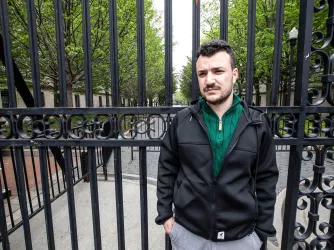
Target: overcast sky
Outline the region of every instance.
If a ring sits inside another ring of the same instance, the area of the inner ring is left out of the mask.
[[[173,65],[176,73],[181,72],[182,66],[186,64],[186,57],[191,56],[192,46],[192,0],[174,0],[172,4],[173,8],[172,10],[173,22],[173,42],[177,44],[173,48]],[[164,8],[164,0],[154,0],[155,8],[162,13],[162,23],[164,16],[163,12]]]

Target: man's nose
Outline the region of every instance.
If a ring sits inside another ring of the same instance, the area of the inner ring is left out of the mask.
[[[210,85],[211,84],[215,82],[214,75],[210,72],[208,72],[207,75],[206,80],[206,84]]]

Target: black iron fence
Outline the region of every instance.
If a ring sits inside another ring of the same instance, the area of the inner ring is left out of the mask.
[[[8,234],[9,235],[22,225],[22,221],[19,196],[20,198],[17,170],[14,151],[14,147],[4,147],[0,149],[0,162],[2,190],[3,198],[5,199],[4,204]],[[28,212],[29,219],[33,217],[44,208],[42,197],[41,172],[40,167],[38,147],[34,146],[20,148],[22,159],[26,192],[27,196]],[[60,164],[64,158],[64,149],[60,147],[61,154],[54,156],[51,150],[46,150],[46,166],[41,167],[46,168],[48,175],[48,184],[50,196],[50,203],[54,201],[66,192],[66,188],[64,166]],[[89,168],[87,147],[75,146],[71,148],[71,176],[74,186],[83,180],[89,183]],[[102,147],[96,147],[96,168],[102,167],[107,168],[103,160]],[[82,136],[82,126],[77,126],[71,129],[73,135]],[[32,122],[27,122],[25,126],[28,132],[31,132]],[[56,134],[58,130],[54,129],[50,134]],[[107,171],[102,171],[106,179],[107,177]],[[85,138],[93,138],[89,133]],[[92,124],[88,124],[87,128],[91,129]],[[9,131],[8,125],[7,128],[2,132]]]
[[[108,13],[110,22],[110,62],[112,98],[112,107],[102,108],[93,108],[92,68],[97,66],[91,63],[91,45],[90,6],[88,0],[82,1],[83,46],[85,71],[84,75],[86,102],[86,108],[67,108],[66,64],[65,55],[63,10],[61,1],[54,1],[55,29],[56,29],[60,103],[60,108],[42,108],[38,45],[36,37],[36,17],[33,0],[27,0],[27,16],[33,96],[12,57],[7,1],[1,1],[0,6],[1,28],[1,59],[5,66],[8,91],[8,108],[0,109],[0,141],[1,153],[8,146],[12,166],[15,171],[15,185],[17,190],[22,221],[16,224],[15,219],[9,216],[10,225],[8,228],[6,217],[11,214],[8,186],[5,182],[7,168],[2,165],[0,189],[5,188],[6,192],[0,192],[0,221],[1,243],[4,250],[10,249],[9,235],[19,224],[23,226],[25,246],[28,250],[32,249],[31,233],[29,219],[38,211],[42,210],[45,214],[48,249],[56,249],[54,234],[51,202],[57,196],[56,191],[65,192],[68,198],[68,208],[72,249],[78,249],[78,239],[73,185],[85,176],[75,167],[87,157],[91,196],[91,204],[95,249],[102,249],[97,178],[97,167],[109,159],[112,147],[114,156],[114,164],[118,249],[125,249],[124,214],[121,147],[139,147],[139,164],[141,219],[141,249],[148,249],[147,164],[146,154],[149,147],[158,147],[172,116],[182,108],[172,108],[172,1],[165,1],[165,107],[145,108],[146,98],[144,0],[137,0],[137,30],[138,108],[120,108],[119,81],[119,73],[116,1],[109,1]],[[296,76],[294,90],[294,102],[292,106],[278,107],[282,48],[282,35],[284,15],[284,1],[277,0],[276,5],[275,40],[270,105],[266,107],[259,107],[270,115],[276,145],[287,146],[290,153],[286,197],[285,201],[282,239],[280,243],[281,249],[331,249],[334,243],[333,232],[334,221],[332,177],[324,177],[324,159],[333,159],[334,131],[334,103],[332,65],[333,49],[334,6],[332,0],[316,2],[312,0],[300,0],[299,27]],[[248,29],[246,79],[246,102],[251,104],[253,100],[253,82],[254,76],[256,0],[248,0]],[[30,154],[38,153],[41,187],[37,185],[35,174],[32,179],[43,199],[38,200],[38,209],[34,208],[29,197],[29,180],[26,173],[25,148],[31,148]],[[314,151],[315,162],[312,181],[300,180],[302,151]],[[200,0],[193,0],[193,53],[199,45],[200,35]],[[228,18],[226,8],[228,1],[221,0],[221,38],[227,39]],[[320,83],[322,92],[313,89],[309,92],[310,69],[323,72]],[[320,12],[329,18],[323,20],[326,30],[313,32],[312,22],[314,14]],[[56,190],[52,189],[52,169],[49,162],[51,153],[56,161],[55,165],[62,169],[60,177],[56,167]],[[308,209],[308,221],[306,226],[296,220],[296,209]],[[331,211],[329,221],[319,221],[319,206]],[[195,68],[195,58],[193,54],[193,97],[197,99],[198,89]],[[27,108],[17,108],[16,89],[25,100]],[[151,130],[152,124],[158,120],[162,127],[156,134]],[[82,121],[80,129],[74,124],[78,120]],[[23,122],[27,117],[32,121],[28,125]],[[59,126],[50,127],[50,119]],[[171,247],[166,237],[166,249]],[[76,160],[79,154],[82,160]],[[104,160],[99,160],[102,153]],[[1,155],[2,162],[5,156]]]

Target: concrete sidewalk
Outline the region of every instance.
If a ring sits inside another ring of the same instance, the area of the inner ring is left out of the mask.
[[[141,249],[140,196],[140,189],[138,175],[128,174],[123,174],[123,181],[124,214],[125,230],[125,242],[127,250],[137,250]],[[115,185],[114,178],[110,174],[107,182],[101,174],[98,177],[99,206],[100,210],[101,227],[102,249],[118,249],[115,189]],[[76,215],[79,249],[88,250],[94,249],[94,241],[91,208],[90,183],[81,182],[74,187],[75,195]],[[56,249],[67,250],[71,250],[71,243],[69,221],[67,205],[67,195],[65,194],[52,203],[52,209],[55,241]],[[160,250],[165,250],[165,244],[164,233],[162,226],[157,226],[154,221],[157,214],[156,209],[156,180],[152,178],[148,178],[147,194],[148,196],[148,223],[149,249]],[[30,220],[32,242],[34,250],[43,250],[47,249],[47,242],[45,226],[44,212],[42,211]],[[268,250],[279,250],[281,241],[285,195],[285,188],[277,197],[274,220],[274,224],[277,230],[277,237],[268,240]],[[9,236],[12,250],[18,250],[25,249],[23,227],[21,227]],[[296,221],[307,226],[308,219],[307,215],[308,209],[302,211],[297,211]],[[329,217],[329,211],[321,208],[321,221],[328,221]],[[2,250],[1,243],[0,248]]]
[[[141,233],[140,210],[140,188],[138,178],[132,175],[124,175],[123,180],[124,216],[126,250],[132,250],[141,249]],[[108,181],[104,181],[103,176],[98,176],[99,202],[101,225],[102,249],[118,249],[116,208],[115,199],[115,182],[111,176]],[[78,235],[79,250],[90,250],[94,249],[94,243],[93,228],[91,210],[90,184],[82,182],[74,187],[75,194],[76,216]],[[67,195],[65,194],[52,203],[53,224],[56,249],[67,250],[71,250],[71,243],[68,211],[67,206]],[[148,199],[148,224],[149,248],[156,250],[163,250],[165,246],[164,237],[164,232],[162,226],[157,226],[154,221],[156,214],[156,188],[153,181],[149,180],[147,191]],[[44,210],[30,220],[33,250],[43,250],[47,249],[47,240],[46,235]],[[9,236],[11,250],[20,250],[25,249],[23,227],[21,227]]]

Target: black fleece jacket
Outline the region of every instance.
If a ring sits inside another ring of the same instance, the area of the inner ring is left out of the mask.
[[[269,236],[274,236],[276,232],[273,226],[274,207],[276,198],[275,188],[278,178],[275,149],[267,115],[261,111],[248,106],[242,101],[243,111],[222,164],[221,170],[216,178],[214,178],[212,168],[213,161],[212,151],[199,102],[179,112],[174,118],[162,142],[159,161],[158,174],[157,194],[158,200],[157,205],[158,215],[156,219],[156,224],[162,224],[174,215],[176,221],[190,231],[204,238],[214,241],[228,241],[240,239],[255,230],[263,242]],[[172,203],[175,209],[173,214]]]

